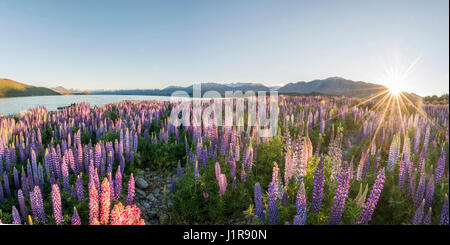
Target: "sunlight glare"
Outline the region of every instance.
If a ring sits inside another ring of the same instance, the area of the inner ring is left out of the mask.
[[[399,56],[395,56],[394,58],[384,64],[385,68],[385,73],[382,80],[384,84],[388,89],[389,93],[395,96],[397,96],[404,91],[408,91],[408,84],[407,80],[414,67],[418,62],[422,56],[419,56],[408,65],[403,62]]]
[[[402,91],[402,84],[404,84],[405,83],[400,80],[391,80],[387,86],[389,90],[389,93],[395,96],[398,96]]]

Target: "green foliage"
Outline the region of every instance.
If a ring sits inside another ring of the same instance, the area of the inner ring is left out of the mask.
[[[141,167],[145,167],[149,168],[153,170],[157,170],[172,171],[177,165],[178,160],[184,161],[186,156],[185,146],[184,141],[180,140],[178,144],[172,136],[168,143],[166,143],[159,141],[155,144],[153,144],[148,140],[141,138],[138,145],[138,150],[141,154],[141,159],[142,163]]]
[[[108,132],[105,134],[101,135],[99,141],[106,142],[113,142],[113,144],[116,139],[119,140],[119,134],[118,132],[114,133]]]

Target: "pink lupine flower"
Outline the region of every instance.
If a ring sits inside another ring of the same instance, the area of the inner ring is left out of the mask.
[[[222,196],[224,195],[226,190],[227,184],[226,175],[224,174],[220,174],[219,183],[219,195]]]
[[[111,212],[111,216],[110,225],[145,225],[144,219],[140,219],[140,209],[136,206],[135,205],[129,206],[124,207],[122,203],[117,203],[113,208]]]
[[[215,175],[217,180],[219,181],[220,176],[221,172],[221,170],[219,162],[216,162],[215,167]]]
[[[101,190],[100,201],[101,205],[100,222],[102,224],[107,224],[109,219],[110,205],[110,201],[111,195],[110,190],[110,185],[107,178],[104,178],[104,179],[101,186]]]
[[[57,184],[53,184],[52,187],[52,199],[53,213],[54,219],[56,224],[59,225],[63,224],[64,221],[62,213],[62,208],[61,197],[59,188]]]
[[[98,194],[97,190],[93,184],[90,185],[89,194],[89,199],[90,197],[89,203],[89,207],[90,211],[89,216],[89,224],[94,224],[95,219],[98,222],[99,205]]]

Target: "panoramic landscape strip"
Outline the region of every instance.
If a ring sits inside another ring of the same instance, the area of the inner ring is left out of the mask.
[[[449,232],[449,61],[449,0],[443,0],[170,0],[90,0],[0,0],[0,232],[16,241],[94,243],[93,238],[104,244],[108,238],[119,244],[154,243],[159,238],[165,242],[181,244],[187,242],[223,243],[245,241],[280,243],[284,238],[303,243],[309,235],[315,243],[327,240],[363,243],[378,240],[401,244],[422,238],[427,243]],[[69,232],[74,233],[59,239],[54,236]]]
[[[448,106],[428,104],[417,107],[406,95],[386,90],[368,99],[328,96],[300,96],[276,95],[277,104],[274,111],[273,96],[239,96],[219,99],[220,103],[212,99],[177,101],[127,101],[95,107],[85,103],[71,105],[56,111],[49,111],[44,107],[37,107],[15,115],[0,118],[0,219],[5,224],[139,225],[148,224],[290,224],[298,225],[315,224],[435,224],[448,225],[448,143]],[[261,117],[267,117],[275,111],[277,116],[276,124],[260,125]],[[262,130],[277,127],[274,135]]]

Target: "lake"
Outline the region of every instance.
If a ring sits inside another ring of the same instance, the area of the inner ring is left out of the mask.
[[[68,106],[74,103],[78,103],[85,102],[89,103],[91,107],[105,105],[103,104],[116,103],[125,100],[160,100],[167,101],[171,98],[167,96],[146,96],[124,95],[63,95],[59,96],[40,96],[24,97],[4,98],[0,98],[0,115],[4,115],[6,116],[18,113],[22,111],[26,110],[40,106],[44,106],[50,111],[56,111],[58,107]]]

